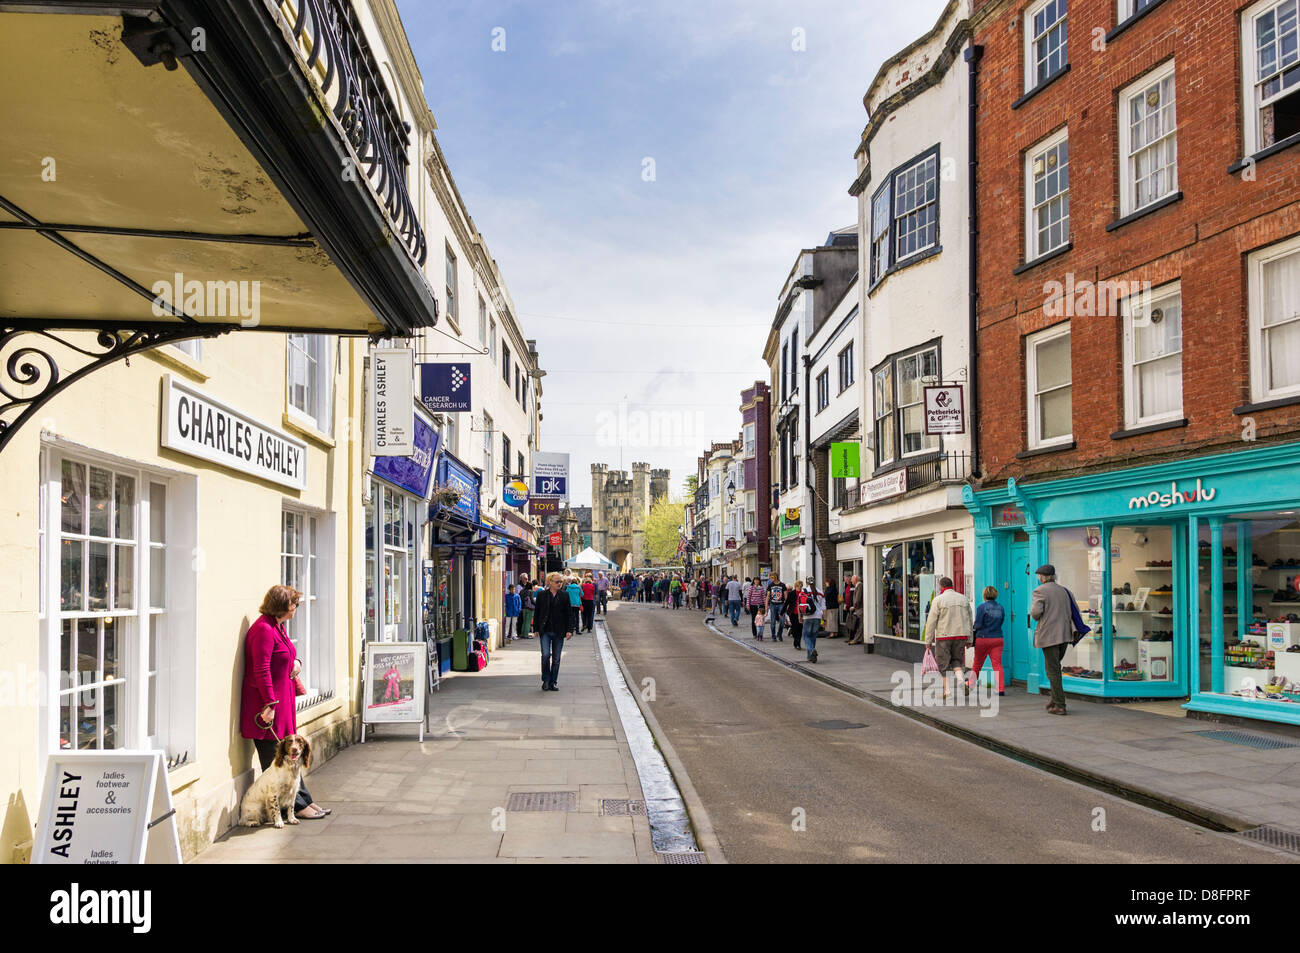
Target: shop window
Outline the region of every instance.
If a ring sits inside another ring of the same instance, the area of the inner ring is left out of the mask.
[[[282,514],[281,539],[281,578],[283,583],[300,591],[303,595],[298,609],[286,630],[298,653],[304,681],[311,692],[324,692],[333,689],[333,673],[329,600],[321,595],[332,590],[330,551],[325,539],[326,522],[324,518],[298,511],[284,510]]]
[[[1178,189],[1175,78],[1175,63],[1171,61],[1122,91],[1119,98],[1120,185],[1121,215],[1127,216],[1175,193]]]
[[[1028,443],[1031,449],[1069,442],[1072,438],[1072,371],[1070,353],[1070,326],[1068,322],[1026,337],[1026,370],[1029,408],[1028,421],[1029,426]]]
[[[1180,284],[1176,283],[1152,294],[1135,296],[1124,300],[1122,306],[1124,325],[1125,401],[1126,426],[1135,427],[1181,418],[1182,414],[1182,355],[1181,296]]]
[[[1246,10],[1242,19],[1242,62],[1245,68],[1246,108],[1246,154],[1253,154],[1300,133],[1300,2],[1296,0],[1265,0]]]
[[[193,647],[183,634],[193,631],[193,578],[186,579],[183,567],[190,563],[194,529],[192,513],[176,527],[178,507],[169,505],[169,483],[140,471],[52,455],[50,472],[53,481],[42,497],[55,500],[53,511],[40,511],[42,535],[49,524],[57,526],[58,565],[45,564],[59,595],[58,609],[48,621],[50,637],[58,642],[57,710],[56,745],[65,749],[161,748],[172,758],[194,751],[193,700],[181,687],[193,676]],[[173,600],[190,607],[190,611],[173,609]]]
[[[1066,245],[1070,239],[1068,130],[1063,130],[1026,152],[1026,167],[1025,171],[1027,220],[1026,227],[1026,261],[1032,261]]]
[[[1255,401],[1262,401],[1300,394],[1300,236],[1254,253],[1248,258],[1248,286],[1251,345],[1252,396]]]
[[[935,590],[934,559],[932,540],[919,540],[884,545],[875,547],[877,562],[880,568],[881,589],[877,620],[877,633],[920,640],[924,613]]]
[[[1067,52],[1067,0],[1040,0],[1028,8],[1025,15],[1025,62],[1026,66],[1025,91],[1030,91],[1060,73],[1068,61]]]

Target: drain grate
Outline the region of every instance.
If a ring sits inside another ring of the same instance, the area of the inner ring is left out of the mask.
[[[808,726],[826,730],[844,730],[866,728],[867,724],[846,721],[837,719],[831,720],[811,722],[806,723]]]
[[[664,864],[706,864],[705,853],[697,851],[683,851],[681,852],[660,852],[658,855]]]
[[[1240,832],[1240,837],[1258,842],[1293,853],[1300,854],[1300,834],[1271,826],[1265,825]]]
[[[1210,739],[1265,750],[1282,749],[1300,747],[1298,743],[1271,736],[1258,734],[1242,731],[1226,730],[1195,731],[1196,735]]]
[[[631,799],[601,799],[600,806],[600,814],[604,816],[647,816],[646,805],[643,800]]]
[[[551,792],[520,792],[510,794],[507,803],[506,812],[576,812],[578,796],[577,792],[567,791]]]

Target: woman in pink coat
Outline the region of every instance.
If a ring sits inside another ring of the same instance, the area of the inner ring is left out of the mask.
[[[250,627],[245,638],[245,665],[241,696],[241,734],[254,742],[262,770],[267,770],[274,758],[279,740],[296,733],[296,694],[294,680],[301,668],[295,647],[285,631],[285,623],[293,618],[302,594],[292,587],[277,585],[268,590],[259,610],[261,615]],[[322,819],[331,812],[314,803],[306,787],[301,785],[294,807],[299,819]]]

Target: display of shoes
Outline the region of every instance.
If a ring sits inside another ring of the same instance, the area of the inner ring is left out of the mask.
[[[1129,582],[1124,582],[1122,589],[1122,594],[1128,595],[1132,593],[1131,587]]]
[[[1131,612],[1136,611],[1135,603],[1131,602],[1127,602],[1125,611]]]

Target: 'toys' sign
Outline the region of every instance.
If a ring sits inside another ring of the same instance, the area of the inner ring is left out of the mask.
[[[512,481],[505,486],[503,493],[503,498],[505,503],[513,507],[522,507],[527,503],[528,495],[528,489],[527,485],[520,481]]]

